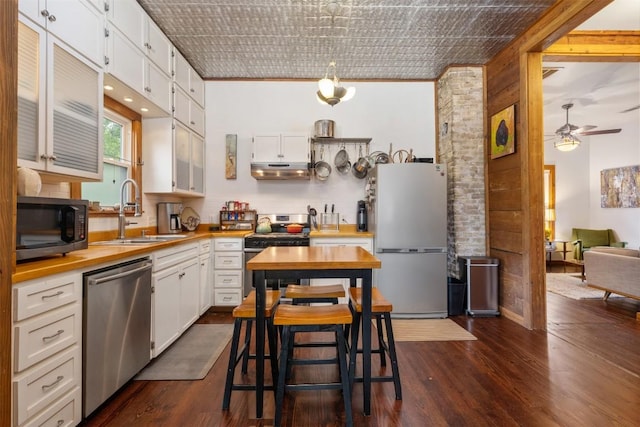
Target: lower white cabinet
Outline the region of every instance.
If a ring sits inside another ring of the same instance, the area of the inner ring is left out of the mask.
[[[160,250],[153,253],[152,294],[152,357],[156,357],[160,354],[184,332],[199,316],[200,281],[199,262],[199,248],[197,242]]]
[[[77,425],[81,421],[82,345],[82,273],[67,273],[21,283],[13,286],[13,408],[12,426],[40,426],[44,425],[67,426]]]
[[[214,306],[238,306],[242,301],[242,294],[244,262],[243,249],[243,238],[214,238],[213,270],[214,292]]]
[[[360,246],[372,253],[373,251],[373,238],[352,237],[336,238],[311,238],[310,243],[311,246],[322,246],[326,247],[347,246]],[[312,279],[310,285],[321,285],[334,284],[341,283],[345,289],[345,294],[347,294],[350,284],[349,279]],[[348,297],[338,299],[340,303],[348,303]]]
[[[212,304],[213,285],[212,264],[210,253],[211,239],[202,239],[200,242],[200,254],[199,258],[200,264],[200,280],[199,303],[199,314],[201,315],[205,313]]]

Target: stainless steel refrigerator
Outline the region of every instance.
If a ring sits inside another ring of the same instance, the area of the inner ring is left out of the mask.
[[[375,255],[382,261],[382,268],[374,271],[374,283],[393,305],[392,316],[408,318],[447,318],[447,177],[444,165],[429,163],[396,163],[392,164],[379,164],[369,172],[370,230],[375,233],[374,242]]]

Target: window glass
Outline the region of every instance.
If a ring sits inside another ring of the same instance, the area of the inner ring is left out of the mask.
[[[119,203],[119,192],[122,182],[130,176],[131,164],[131,120],[119,115],[112,111],[105,109],[103,127],[104,139],[103,182],[90,182],[82,183],[82,197],[91,201],[100,201],[100,207],[113,206]]]

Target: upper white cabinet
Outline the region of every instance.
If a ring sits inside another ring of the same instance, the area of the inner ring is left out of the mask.
[[[18,26],[18,165],[57,175],[63,175],[73,180],[100,180],[102,176],[103,73],[101,68],[87,59],[41,27],[20,15]]]
[[[101,11],[97,8],[96,0],[19,0],[19,11],[34,22],[63,41],[72,48],[100,66],[103,64],[104,48],[104,17]]]
[[[310,162],[310,144],[308,135],[294,134],[256,134],[253,138],[252,162],[263,163],[288,162]]]
[[[198,74],[190,65],[177,49],[174,52],[174,77],[175,83],[187,93],[196,103],[202,107],[204,107],[204,83]]]
[[[105,4],[106,13],[110,23],[114,26],[155,64],[164,74],[171,76],[172,72],[172,47],[171,43],[161,30],[146,13],[136,0],[108,0]]]
[[[203,136],[205,128],[205,118],[204,109],[191,98],[190,98],[186,92],[179,87],[174,87],[174,117],[199,135]]]
[[[143,155],[144,164],[143,171],[143,187],[147,193],[169,193],[199,197],[204,196],[205,165],[204,167],[205,150],[204,139],[176,120],[161,118],[157,119],[147,119],[143,121],[143,142],[144,146]]]

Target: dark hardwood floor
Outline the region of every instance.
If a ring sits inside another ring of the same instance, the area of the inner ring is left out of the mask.
[[[476,318],[457,316],[452,319],[475,335],[478,341],[434,342],[401,342],[397,345],[404,401],[394,401],[393,383],[377,383],[372,386],[372,416],[362,416],[362,386],[357,384],[353,391],[354,425],[360,426],[640,426],[640,322],[635,320],[635,314],[640,308],[640,301],[618,298],[605,302],[601,300],[573,300],[547,292],[548,332],[530,331],[505,318]],[[233,391],[230,410],[223,412],[221,406],[229,348],[227,348],[203,381],[131,381],[83,424],[91,426],[272,426],[274,403],[272,394],[266,393],[265,418],[255,420],[254,393]],[[283,426],[339,426],[344,424],[341,395],[336,391],[290,393],[286,398]],[[231,323],[230,314],[209,312],[200,319],[199,323]],[[333,367],[314,367],[309,375],[326,378],[336,374]],[[375,355],[372,367],[380,366]]]

